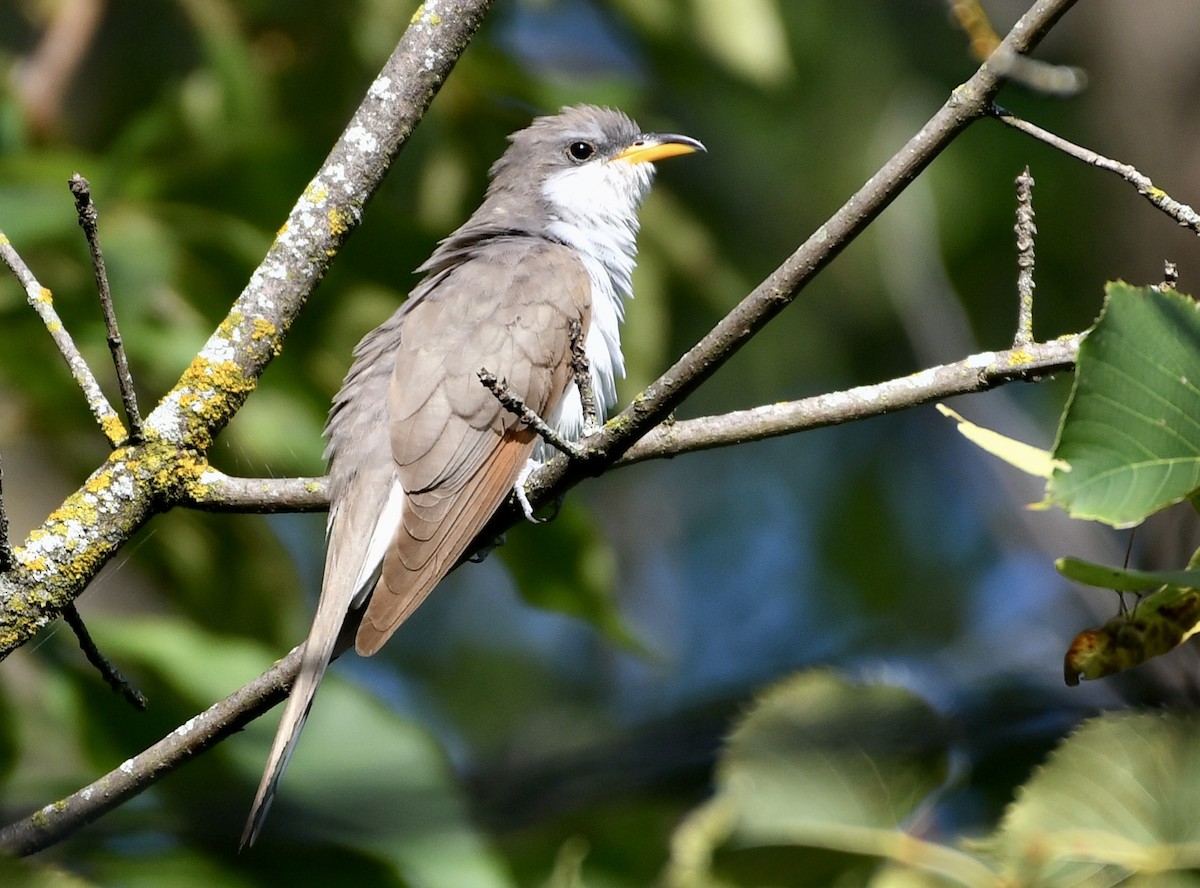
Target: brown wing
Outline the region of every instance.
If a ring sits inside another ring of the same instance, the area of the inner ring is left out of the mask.
[[[388,398],[390,440],[398,476],[405,493],[402,517],[356,637],[356,649],[365,656],[375,652],[450,570],[507,496],[535,447],[536,435],[505,410],[481,383],[477,374],[483,367],[506,380],[511,390],[543,418],[552,413],[571,381],[569,366],[571,319],[589,322],[591,283],[585,268],[569,247],[530,238],[511,238],[481,246],[472,258],[445,274],[406,314]]]

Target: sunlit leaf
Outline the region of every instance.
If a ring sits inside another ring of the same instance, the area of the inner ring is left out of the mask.
[[[1030,445],[968,421],[954,410],[940,403],[935,405],[939,412],[955,421],[959,432],[982,449],[1003,460],[1018,469],[1036,477],[1049,478],[1053,470],[1070,471],[1066,463],[1054,459],[1049,451]]]
[[[1152,513],[1188,497],[1200,484],[1200,309],[1192,299],[1176,292],[1117,283],[1109,284],[1103,314],[1080,346],[1074,387],[1054,450],[1054,457],[1070,465],[1071,471],[1054,471],[1047,486],[1047,500],[1067,510],[1074,517],[1097,520],[1119,527],[1135,525]]]

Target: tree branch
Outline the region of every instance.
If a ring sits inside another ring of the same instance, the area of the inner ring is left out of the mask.
[[[957,362],[933,367],[900,378],[826,394],[717,415],[661,423],[627,451],[612,467],[619,468],[654,459],[672,458],[689,453],[737,445],[865,419],[957,396],[985,391],[1013,381],[1033,381],[1055,373],[1072,371],[1082,333],[1044,342],[968,356]],[[247,512],[318,511],[329,508],[327,478],[233,478],[209,469],[206,482],[193,488],[204,493],[185,505],[211,511]],[[538,504],[552,496],[544,485],[538,485]]]
[[[997,352],[986,352],[966,357],[957,363],[936,366],[901,378],[789,402],[772,404],[722,415],[660,424],[631,448],[615,465],[624,466],[652,459],[766,439],[873,417],[955,396],[980,392],[1014,381],[1030,381],[1073,368],[1082,334]]]

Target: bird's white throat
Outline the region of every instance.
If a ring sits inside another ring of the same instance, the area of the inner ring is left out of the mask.
[[[546,230],[551,236],[577,250],[591,278],[593,294],[591,324],[585,345],[602,420],[616,401],[616,377],[625,375],[619,328],[624,315],[624,300],[632,297],[632,275],[636,262],[637,211],[650,186],[654,172],[653,165],[597,161],[552,174],[543,184],[543,194],[553,213]],[[578,402],[577,393],[572,392],[571,401]],[[564,414],[573,412],[568,406]]]

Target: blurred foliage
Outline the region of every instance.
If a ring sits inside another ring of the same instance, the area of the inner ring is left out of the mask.
[[[786,873],[849,873],[840,884],[918,884],[868,853],[791,840],[748,854],[725,840],[812,821],[787,801],[812,766],[812,724],[842,724],[847,743],[819,754],[812,776],[856,782],[884,756],[906,788],[874,836],[909,830],[933,846],[988,833],[1038,760],[1095,708],[1197,700],[1194,654],[1184,648],[1127,678],[1067,692],[1061,685],[1061,652],[1087,615],[1054,574],[1050,557],[1068,553],[1116,564],[1127,539],[1021,510],[1039,491],[985,466],[930,409],[615,473],[572,494],[558,526],[517,528],[498,556],[454,574],[378,658],[340,662],[324,690],[259,847],[238,856],[235,845],[273,727],[267,718],[31,863],[0,861],[0,884],[642,886],[666,877],[684,842],[708,835],[721,876],[742,884],[809,884]],[[976,65],[940,0],[515,0],[497,4],[247,406],[213,448],[215,465],[239,475],[319,474],[322,419],[358,338],[402,302],[415,268],[476,203],[505,134],[565,102],[619,104],[647,127],[694,134],[710,151],[695,162],[665,165],[642,217],[641,254],[627,329],[628,399],[774,267],[924,122]],[[65,182],[76,169],[92,182],[117,309],[144,408],[168,388],[234,298],[411,16],[414,4],[261,0],[15,0],[0,8],[0,225],[54,297],[64,321],[101,376],[108,361],[87,258]],[[1028,163],[1037,177],[1037,334],[1050,337],[1089,326],[1105,279],[1154,282],[1166,257],[1179,262],[1182,290],[1196,274],[1194,242],[1121,183],[985,121],[968,131],[754,343],[730,362],[681,412],[698,415],[866,383],[1011,342],[1016,313],[1012,178]],[[151,694],[150,713],[128,711],[84,664],[67,633],[56,628],[0,666],[0,814],[10,821],[95,779],[256,674],[303,636],[320,577],[321,517],[172,514],[156,517],[79,602],[104,649]],[[1004,104],[1042,125],[1139,167],[1182,200],[1200,167],[1198,9],[1094,0],[1067,15],[1041,54],[1088,69],[1092,89],[1068,102],[1007,89]],[[104,456],[104,443],[15,281],[0,274],[0,445],[7,506],[19,539]],[[1114,807],[1149,782],[1138,766],[1153,757],[1190,775],[1184,720],[1093,722],[1062,747],[1042,776],[1078,761],[1107,778]],[[100,15],[60,96],[32,98],[26,78],[55,19],[89,9]],[[1013,432],[1030,417],[1046,437],[1067,394],[1062,382],[972,399],[973,417]],[[823,672],[767,693],[735,731],[719,765],[720,742],[757,688],[818,661],[867,679],[845,684]],[[1166,546],[1182,534],[1160,530],[1138,541],[1140,566],[1179,566]],[[702,835],[693,828],[733,794],[751,817]],[[1031,832],[1011,813],[995,847],[1015,860]],[[749,751],[773,758],[761,796],[738,782],[757,768]],[[986,4],[1001,32],[1025,9],[1018,0]],[[1134,734],[1146,737],[1146,754],[1102,761],[1096,749],[1129,749]],[[1016,811],[1047,791],[1041,775],[1023,790]],[[1160,811],[1183,817],[1187,800],[1168,795]],[[956,763],[949,783],[929,794],[945,760]],[[1144,847],[1192,840],[1161,829]]]

